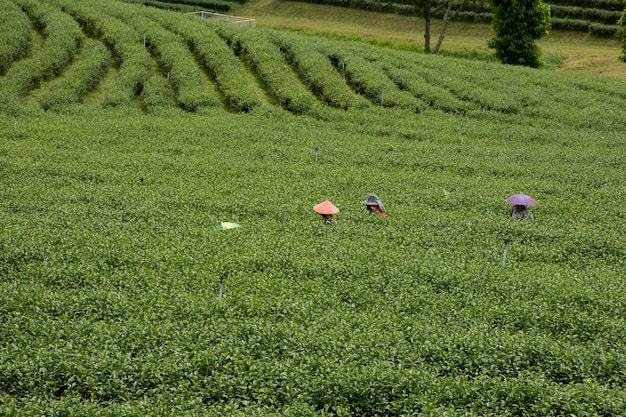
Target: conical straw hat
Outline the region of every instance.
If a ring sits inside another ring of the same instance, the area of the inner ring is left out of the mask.
[[[317,213],[325,215],[331,215],[339,213],[339,209],[335,206],[334,206],[330,201],[326,200],[314,206],[313,208]]]

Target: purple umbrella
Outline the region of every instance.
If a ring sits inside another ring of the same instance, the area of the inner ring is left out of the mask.
[[[529,196],[524,194],[515,194],[506,199],[506,202],[514,205],[533,206],[537,204],[536,200]]]

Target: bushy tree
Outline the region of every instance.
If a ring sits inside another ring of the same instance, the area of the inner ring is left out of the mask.
[[[537,68],[542,67],[541,53],[535,41],[546,35],[551,27],[550,18],[550,7],[543,4],[542,0],[489,0],[493,12],[492,29],[496,36],[488,41],[488,47],[496,49],[496,57],[504,64],[522,65]]]
[[[623,14],[622,12],[622,17],[619,21],[618,23],[622,26],[622,54],[619,58],[621,62],[626,62],[626,10],[625,8]]]

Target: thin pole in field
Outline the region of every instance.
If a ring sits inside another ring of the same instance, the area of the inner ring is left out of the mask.
[[[225,276],[224,275],[220,275],[219,278],[219,289],[218,300],[220,300],[221,301],[223,297],[223,282],[225,278]]]
[[[511,239],[505,238],[504,241],[504,245],[502,263],[502,268],[504,268],[506,259],[507,248],[509,243],[511,242]]]

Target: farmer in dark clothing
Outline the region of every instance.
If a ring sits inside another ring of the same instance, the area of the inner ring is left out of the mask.
[[[375,213],[379,214],[381,218],[385,218],[385,209],[380,199],[376,195],[370,194],[367,198],[363,203],[366,207],[370,214],[375,214]]]
[[[514,219],[520,220],[526,218],[530,218],[531,220],[534,218],[532,213],[528,207],[529,206],[521,205],[513,205],[510,210],[511,216]]]

